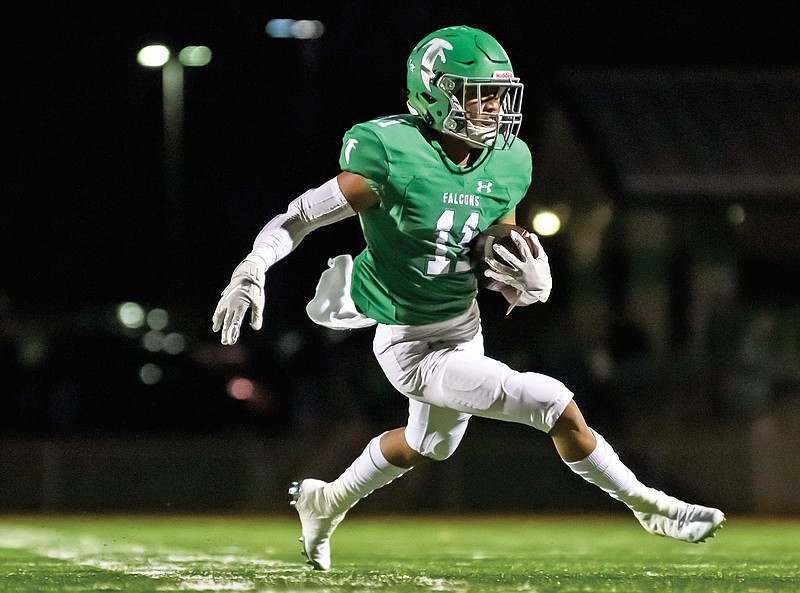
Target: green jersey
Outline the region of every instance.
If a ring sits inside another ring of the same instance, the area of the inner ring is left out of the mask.
[[[532,169],[529,148],[518,138],[508,150],[485,151],[472,167],[459,167],[450,161],[421,118],[411,115],[396,115],[355,125],[344,137],[340,160],[341,169],[358,174],[369,180],[379,197],[379,204],[360,213],[360,222],[366,242],[366,249],[355,258],[351,291],[353,299],[363,314],[383,324],[419,325],[446,320],[467,310],[476,296],[477,283],[468,258],[468,244],[477,233],[512,213],[530,185]]]

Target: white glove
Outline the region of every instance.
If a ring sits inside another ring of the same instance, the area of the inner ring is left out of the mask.
[[[230,345],[235,344],[238,339],[242,322],[248,307],[252,308],[250,325],[255,330],[259,330],[262,325],[265,296],[264,291],[266,265],[262,258],[250,255],[236,267],[232,275],[231,280],[224,290],[212,318],[214,332],[221,331],[221,344]]]
[[[537,247],[538,255],[534,257],[526,240],[515,231],[511,231],[510,235],[520,253],[521,259],[500,244],[494,244],[493,249],[508,265],[504,264],[493,258],[485,258],[489,268],[483,273],[488,277],[508,285],[520,291],[519,303],[529,304],[536,301],[545,302],[549,296],[552,288],[552,278],[547,256],[538,238],[534,233],[529,233],[530,237]]]

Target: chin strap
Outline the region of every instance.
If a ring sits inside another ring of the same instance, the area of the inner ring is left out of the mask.
[[[482,126],[474,124],[468,120],[466,128],[466,133],[469,139],[479,144],[479,147],[484,147],[493,145],[496,140],[497,134],[497,127]]]

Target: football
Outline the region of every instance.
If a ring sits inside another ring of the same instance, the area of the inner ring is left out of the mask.
[[[490,256],[502,263],[506,263],[493,249],[495,243],[502,245],[513,254],[521,258],[519,251],[510,234],[512,230],[520,234],[527,242],[534,257],[538,256],[538,249],[527,230],[517,225],[498,223],[489,227],[475,237],[470,245],[470,256],[474,272],[477,277],[480,286],[498,291],[500,283],[484,275],[485,270],[490,269],[485,259]]]

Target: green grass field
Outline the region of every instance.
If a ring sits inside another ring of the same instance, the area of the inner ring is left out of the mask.
[[[128,592],[211,591],[295,592],[413,592],[436,591],[493,593],[508,592],[633,592],[658,591],[775,593],[800,591],[800,523],[730,521],[719,535],[705,544],[683,544],[646,534],[632,518],[475,517],[386,519],[352,517],[339,528],[333,540],[333,571],[318,573],[303,565],[297,540],[299,527],[290,517],[191,517],[157,518],[86,516],[67,518],[39,517],[0,517],[0,592],[27,592],[124,591]]]

